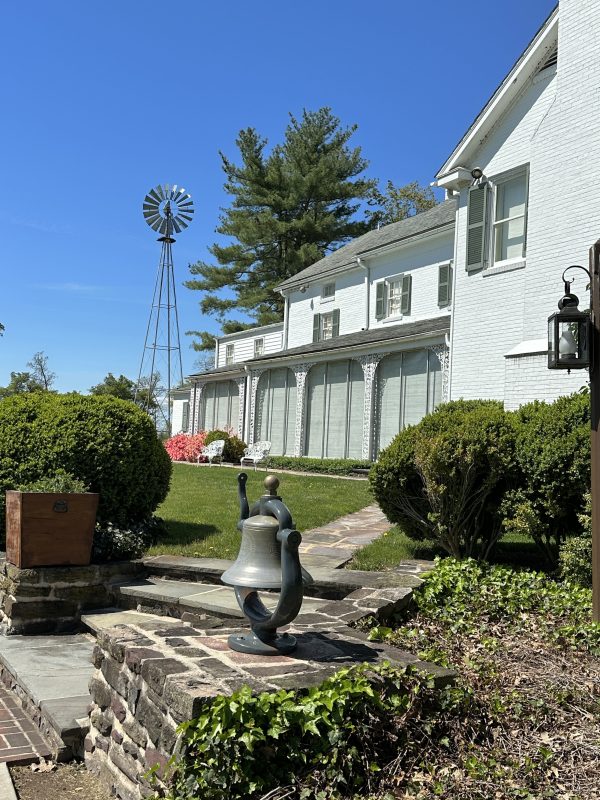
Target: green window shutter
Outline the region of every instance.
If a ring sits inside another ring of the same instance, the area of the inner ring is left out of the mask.
[[[332,338],[335,338],[339,336],[339,329],[340,309],[333,309],[332,328]]]
[[[402,276],[401,312],[403,316],[410,314],[411,308],[412,284],[412,274]]]
[[[387,284],[383,281],[376,284],[376,319],[383,319],[386,315],[387,291]]]
[[[449,263],[439,266],[438,281],[438,306],[443,307],[449,305],[451,298],[451,287],[452,269]]]
[[[321,315],[317,313],[313,318],[313,342],[319,342],[321,337],[320,338]]]
[[[488,194],[487,183],[469,188],[468,203],[467,244],[467,259],[466,268],[468,272],[483,268],[485,261],[486,225]]]

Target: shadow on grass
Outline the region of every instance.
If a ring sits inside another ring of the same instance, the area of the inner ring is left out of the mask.
[[[160,538],[156,544],[160,546],[168,545],[179,546],[188,545],[209,539],[211,537],[221,533],[220,529],[212,525],[165,519],[168,530],[168,535]]]

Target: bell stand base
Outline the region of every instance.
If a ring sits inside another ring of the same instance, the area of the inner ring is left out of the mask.
[[[230,635],[228,639],[228,645],[232,650],[243,653],[265,656],[269,656],[286,655],[294,651],[297,645],[296,638],[288,633],[277,635],[265,642],[252,631],[247,633]]]

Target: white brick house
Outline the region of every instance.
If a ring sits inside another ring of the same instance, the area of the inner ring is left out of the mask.
[[[581,387],[582,375],[546,370],[546,321],[561,294],[561,271],[571,263],[586,263],[587,251],[600,232],[600,1],[562,0],[438,172],[435,183],[446,190],[448,200],[431,210],[360,237],[279,285],[285,302],[284,322],[218,338],[214,371],[191,376],[191,429],[231,426],[247,441],[272,440],[274,454],[373,459],[401,428],[417,421],[443,399],[496,397],[511,409],[534,399],[551,399]],[[578,278],[574,288],[585,298],[585,283]],[[475,167],[482,171],[479,180],[471,175]]]

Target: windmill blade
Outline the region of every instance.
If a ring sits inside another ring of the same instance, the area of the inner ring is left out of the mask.
[[[170,194],[171,186],[171,185],[167,183],[163,187],[164,193],[165,191],[165,199],[168,199]]]
[[[193,202],[190,197],[190,199],[186,200],[183,199],[178,202],[178,206],[181,208],[193,207]],[[189,194],[188,197],[189,199]]]
[[[161,185],[155,186],[155,190],[159,196],[159,197],[162,202],[165,198],[164,187]]]
[[[175,218],[173,219],[172,220],[172,225],[176,233],[180,233],[182,229],[179,225],[178,222],[179,221]]]
[[[188,224],[180,218],[178,217],[174,220],[174,224],[176,224],[179,228],[178,233],[186,228]]]
[[[155,189],[151,189],[148,193],[145,199],[149,202],[152,200],[156,200],[155,201],[158,206],[162,200],[160,196]]]
[[[163,222],[162,218],[159,217],[155,222],[150,225],[151,228],[157,232],[159,232],[161,226]]]
[[[158,206],[153,206],[147,208],[143,210],[143,214],[145,217],[152,216],[159,213]]]
[[[156,216],[146,220],[147,224],[151,227],[155,227],[153,226],[162,219],[160,216]]]
[[[158,202],[148,196],[147,195],[144,201],[143,206],[144,209],[149,208],[158,208],[159,204]]]
[[[190,222],[192,221],[193,210],[189,211],[183,212],[180,212],[178,216]]]

